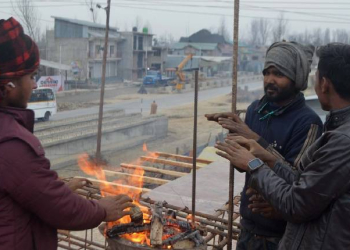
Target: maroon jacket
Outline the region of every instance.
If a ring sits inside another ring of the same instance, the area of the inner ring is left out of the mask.
[[[13,108],[0,108],[0,250],[52,250],[57,249],[57,228],[69,230],[79,230],[91,228],[98,226],[106,216],[105,211],[97,202],[87,200],[73,193],[63,182],[59,180],[56,172],[50,170],[50,162],[44,155],[44,151],[38,139],[33,135],[34,115],[33,111]]]

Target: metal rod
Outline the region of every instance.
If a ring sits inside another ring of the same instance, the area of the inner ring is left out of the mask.
[[[82,238],[68,233],[63,230],[58,230],[58,234],[63,235],[67,237],[69,237],[76,240],[84,242],[85,240]],[[92,246],[101,247],[99,248],[104,248],[104,245],[97,243],[92,241],[86,240],[87,243]]]
[[[195,211],[195,215],[201,217],[211,220],[216,221],[223,223],[228,224],[229,221],[225,219],[217,217],[216,216],[203,213],[197,211],[196,213]],[[191,210],[186,207],[185,208],[176,206],[169,204],[165,203],[167,204],[163,204],[163,207],[184,212],[188,214],[193,214],[192,210]],[[142,201],[146,203],[153,204],[154,204],[157,202],[148,198],[141,198]],[[238,204],[238,201],[237,202]]]
[[[195,81],[194,102],[194,118],[193,139],[193,158],[192,181],[192,223],[195,224],[196,198],[196,183],[197,159],[196,161],[197,155],[197,131],[198,101],[198,70],[195,70]]]
[[[106,26],[105,41],[104,45],[103,62],[102,72],[101,87],[100,97],[99,112],[97,140],[96,159],[99,160],[101,159],[101,147],[102,127],[103,114],[104,96],[105,88],[106,68],[107,57],[108,45],[109,25],[111,0],[107,0],[106,15],[107,15],[106,22]]]
[[[237,113],[237,90],[238,68],[238,45],[239,39],[238,41],[239,23],[239,0],[234,0],[234,32],[233,30],[234,38],[234,49],[233,58],[232,91],[232,113]],[[232,234],[234,206],[234,175],[235,171],[234,166],[230,163],[229,180],[229,201],[228,224],[228,231],[227,246],[227,250],[232,250]]]

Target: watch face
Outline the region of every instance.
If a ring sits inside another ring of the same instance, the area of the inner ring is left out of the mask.
[[[249,162],[249,168],[252,170],[256,169],[257,168],[258,168],[264,164],[261,160],[257,158],[258,159],[255,159]]]
[[[261,164],[261,162],[257,159],[255,159],[251,161],[250,164],[251,168],[255,168],[254,169],[260,166]]]

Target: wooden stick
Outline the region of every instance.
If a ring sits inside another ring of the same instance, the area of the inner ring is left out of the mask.
[[[128,164],[121,164],[121,167],[124,168],[132,169],[141,168],[146,171],[149,172],[158,173],[175,177],[181,177],[186,175],[189,173],[184,173],[175,171],[160,169],[152,167],[141,166]]]
[[[185,156],[173,154],[166,153],[160,152],[155,152],[155,155],[159,157],[170,158],[174,159],[178,161],[184,161],[182,162],[192,163],[192,157]],[[197,163],[207,164],[211,164],[213,162],[208,160],[198,158],[196,159]]]
[[[122,177],[126,178],[131,177],[135,177],[142,178],[144,183],[154,184],[161,185],[168,183],[170,181],[158,178],[148,177],[146,176],[136,175],[128,173],[111,171],[107,170],[104,170],[106,176],[117,177]]]
[[[95,186],[101,187],[99,186],[104,185],[110,186],[113,188],[125,188],[137,191],[141,191],[142,193],[146,193],[150,191],[151,191],[151,189],[143,188],[138,188],[138,187],[121,184],[115,183],[113,182],[103,181],[95,179],[82,177],[77,176],[77,177],[74,178],[83,178],[87,179]],[[113,189],[106,191],[108,193],[114,194]],[[117,193],[118,192],[114,193],[117,194]]]
[[[162,239],[163,235],[163,231],[162,214],[162,204],[161,202],[157,202],[157,203],[153,205],[152,212],[151,230],[150,233],[150,241],[151,245],[158,246],[162,246],[163,242]]]
[[[185,168],[190,169],[194,168],[192,164],[180,162],[168,160],[151,157],[141,157],[140,160],[143,161],[147,162],[163,164],[172,166]],[[203,166],[197,166],[197,168],[201,168]]]

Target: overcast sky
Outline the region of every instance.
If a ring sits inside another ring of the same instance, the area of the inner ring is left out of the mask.
[[[137,16],[143,25],[147,23],[151,24],[151,32],[159,36],[166,34],[171,34],[177,39],[182,36],[187,36],[203,28],[205,28],[215,31],[217,30],[223,17],[225,17],[227,26],[232,36],[233,4],[233,0],[112,0],[111,19],[111,25],[119,27],[122,30],[131,30],[132,26],[136,23]],[[269,18],[272,23],[276,23],[276,19],[280,14],[283,10],[285,18],[289,20],[289,32],[309,30],[316,28],[348,29],[350,33],[350,0],[271,0],[243,0],[241,3],[240,35],[247,36],[249,32],[249,24],[253,18],[260,17]],[[32,0],[40,16],[42,28],[53,28],[53,18],[50,16],[56,16],[91,21],[89,8],[84,4],[85,0]],[[10,3],[14,3],[19,0],[0,0],[0,19],[6,19],[13,15],[15,16]],[[106,16],[103,9],[98,9],[98,19],[99,23],[105,23]],[[107,1],[98,0],[97,2],[105,7]]]

